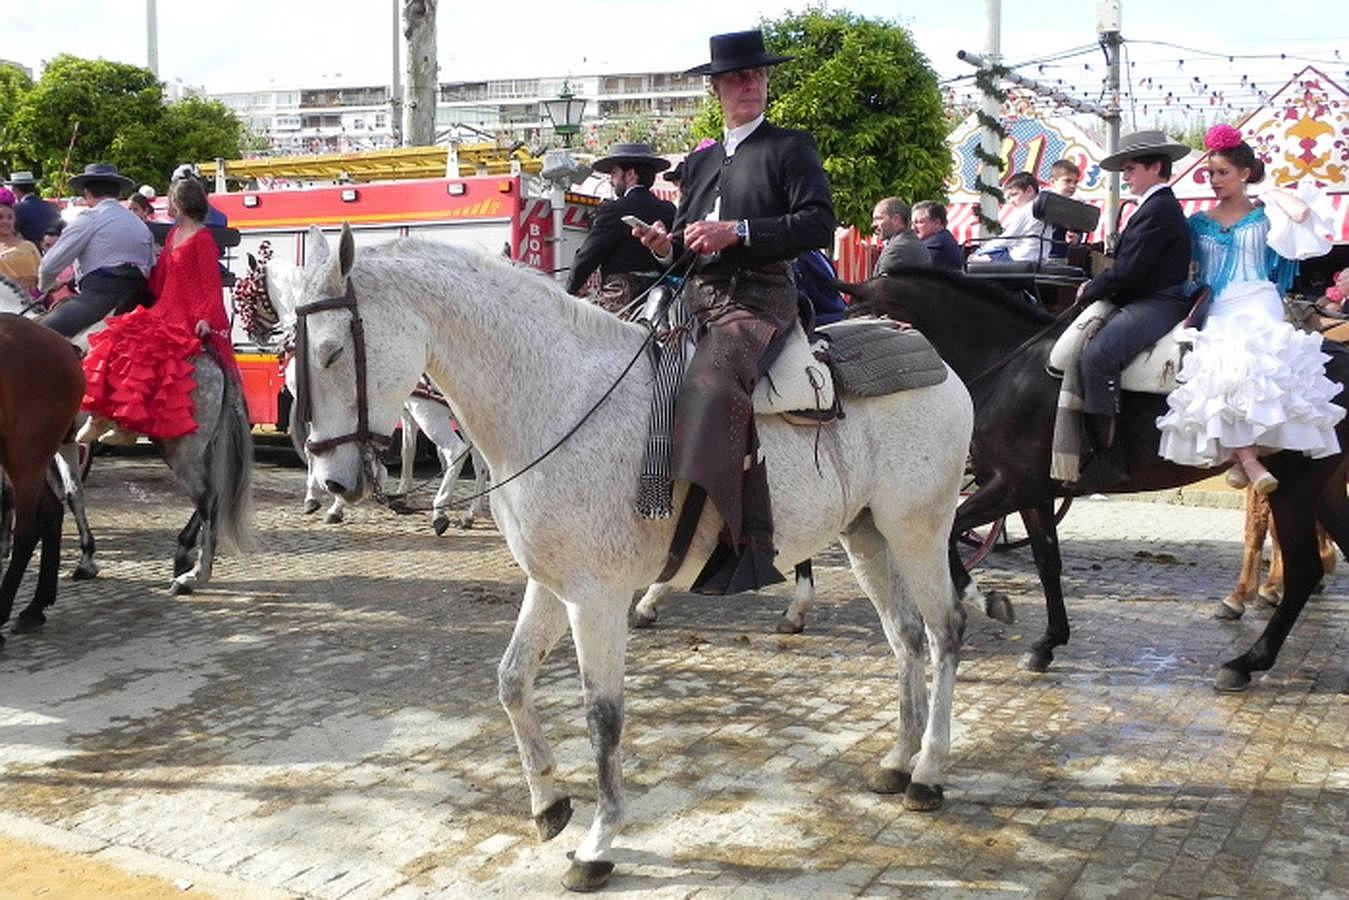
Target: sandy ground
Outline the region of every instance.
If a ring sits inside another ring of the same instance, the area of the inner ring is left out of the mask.
[[[44,846],[8,837],[0,837],[0,870],[3,874],[3,896],[7,898],[43,898],[47,900],[85,900],[96,897],[102,900],[162,900],[169,898],[218,896],[190,886],[185,889],[166,879],[130,873],[89,855],[63,852]]]

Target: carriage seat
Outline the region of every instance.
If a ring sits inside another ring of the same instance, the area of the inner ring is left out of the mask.
[[[1181,332],[1191,325],[1188,319],[1179,323],[1175,328],[1137,356],[1122,372],[1120,385],[1123,390],[1142,393],[1169,394],[1177,385],[1176,379],[1184,354],[1191,347]],[[1094,336],[1119,307],[1107,300],[1098,300],[1087,306],[1073,321],[1055,343],[1050,353],[1046,369],[1051,376],[1061,379],[1068,367],[1076,365],[1087,340]]]
[[[1086,280],[1086,273],[1079,267],[1055,260],[1035,261],[1004,261],[996,260],[986,261],[971,259],[966,264],[966,275],[975,278],[987,278],[1005,281],[1015,280],[1026,281],[1035,281],[1048,284],[1070,284],[1075,285]]]

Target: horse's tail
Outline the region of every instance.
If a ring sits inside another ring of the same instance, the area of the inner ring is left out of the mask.
[[[217,489],[218,506],[217,517],[218,536],[224,545],[243,551],[251,549],[254,543],[252,534],[253,510],[251,483],[253,456],[253,447],[250,424],[240,381],[222,370],[225,382],[219,423],[211,455],[212,479]]]

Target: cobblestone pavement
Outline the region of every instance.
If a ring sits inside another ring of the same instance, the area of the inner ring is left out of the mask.
[[[906,812],[897,798],[868,794],[864,776],[888,747],[897,716],[895,671],[876,619],[835,550],[816,562],[823,602],[801,637],[771,634],[781,597],[675,598],[655,629],[632,635],[624,742],[630,822],[618,842],[613,897],[1031,896],[1324,897],[1349,895],[1349,620],[1342,579],[1308,607],[1273,670],[1242,696],[1217,695],[1210,686],[1217,664],[1253,642],[1265,616],[1225,625],[1208,617],[1237,570],[1241,511],[1113,500],[1077,503],[1062,527],[1073,638],[1047,676],[1023,672],[1018,659],[1045,621],[1027,551],[997,554],[980,570],[982,584],[1010,591],[1019,621],[1007,627],[972,614],[958,684],[945,807],[935,814]],[[495,670],[519,604],[523,579],[491,523],[437,539],[424,519],[361,506],[334,528],[299,513],[300,471],[263,462],[257,474],[259,552],[217,562],[215,583],[191,598],[167,595],[173,541],[189,510],[152,456],[99,457],[90,479],[90,507],[104,572],[95,582],[65,582],[43,634],[12,637],[0,655],[0,832],[160,861],[224,895],[378,898],[551,896],[593,812],[593,773],[573,656],[565,641],[543,667],[538,701],[578,815],[557,840],[537,843],[509,724],[496,699]]]

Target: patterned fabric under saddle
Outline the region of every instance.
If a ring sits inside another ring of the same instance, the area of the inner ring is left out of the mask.
[[[844,396],[873,397],[942,383],[948,376],[948,367],[922,333],[892,320],[877,318],[856,318],[821,327],[816,332],[827,339],[827,359]]]

